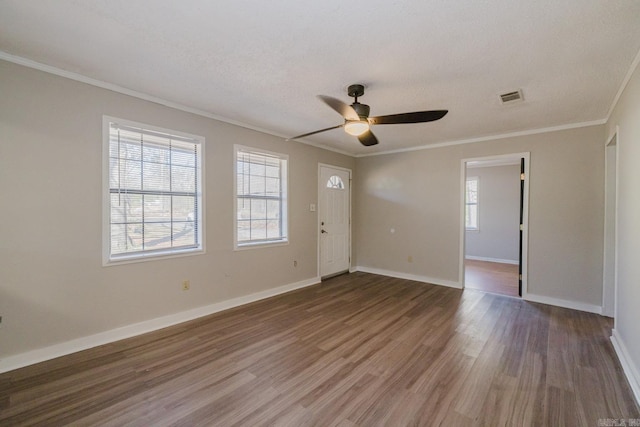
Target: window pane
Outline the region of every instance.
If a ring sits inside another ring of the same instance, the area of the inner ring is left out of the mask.
[[[251,237],[250,236],[250,221],[248,220],[239,220],[238,223],[237,233],[237,237],[238,241],[249,241]]]
[[[268,220],[267,223],[267,238],[277,238],[281,237],[280,226],[280,221],[276,220]]]
[[[193,167],[175,166],[171,166],[171,190],[178,192],[195,192],[196,183],[195,178],[196,171]]]
[[[280,176],[280,170],[279,166],[272,166],[268,165],[270,166],[266,166],[266,176],[268,177],[272,177],[279,178]]]
[[[266,220],[251,220],[251,240],[265,240],[267,236],[266,231]]]
[[[249,219],[251,218],[251,203],[249,199],[245,199],[243,198],[237,200],[237,218],[238,220]]]
[[[173,148],[171,155],[171,162],[173,165],[177,165],[195,167],[196,165],[196,158],[197,158],[195,150],[192,147],[190,151],[188,148],[184,149],[175,149],[175,142],[173,142]]]
[[[127,160],[120,160],[120,189],[137,190],[142,190],[142,170],[141,163],[137,161]]]
[[[266,200],[260,199],[251,199],[251,219],[266,219]]]
[[[172,217],[174,221],[192,221],[196,220],[196,196],[173,196],[172,203]]]
[[[340,189],[344,189],[344,184],[342,180],[339,176],[335,175],[332,175],[327,182],[326,186],[327,188]]]
[[[280,208],[281,204],[280,200],[268,200],[267,203],[267,218],[270,219],[276,219],[280,218]]]
[[[471,228],[473,229],[478,228],[477,215],[477,205],[468,205],[466,206],[465,219],[465,224],[466,228]]]
[[[266,190],[265,195],[273,197],[278,197],[280,193],[280,179],[278,178],[266,178],[265,188]]]
[[[167,192],[171,190],[170,185],[170,170],[168,165],[144,162],[142,165],[143,169],[143,190],[150,190]]]
[[[144,246],[146,250],[154,250],[171,247],[171,223],[167,222],[163,223],[145,223],[144,232]]]
[[[142,154],[145,161],[149,162],[165,164],[170,164],[169,152],[168,147],[163,147],[153,144],[149,145],[148,140],[149,139],[148,135],[143,143],[143,149]],[[154,138],[156,141],[158,140]]]
[[[111,196],[111,223],[119,223],[142,222],[142,196],[138,194],[134,194],[120,193],[122,194],[112,193]]]
[[[258,176],[250,175],[249,180],[249,195],[265,195],[265,176]]]
[[[110,158],[109,161],[110,166],[109,167],[109,184],[110,188],[118,188],[120,181],[120,159]]]
[[[132,160],[140,161],[142,157],[142,148],[139,140],[137,141],[128,141],[121,139],[120,140],[116,140],[113,149],[113,157]]]
[[[172,219],[171,218],[171,195],[158,195],[152,194],[150,195],[144,195],[143,199],[144,203],[144,218],[145,222],[160,222]]]
[[[262,163],[263,164],[253,163],[254,162],[250,163],[250,174],[254,176],[259,176],[263,177],[267,175],[266,174],[265,165]]]
[[[195,245],[196,242],[195,237],[195,223],[192,221],[188,221],[186,222],[174,222],[172,231],[173,233],[173,247],[188,246]]]

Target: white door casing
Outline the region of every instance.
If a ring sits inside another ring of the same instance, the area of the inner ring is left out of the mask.
[[[350,264],[350,170],[321,165],[319,173],[319,229],[320,277],[327,277],[349,270]]]

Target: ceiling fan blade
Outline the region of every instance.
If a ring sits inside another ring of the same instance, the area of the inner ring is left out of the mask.
[[[318,95],[319,100],[320,99],[346,119],[349,120],[360,120],[360,118],[355,110],[349,105],[344,103],[338,99],[327,96],[322,95]]]
[[[334,129],[340,128],[344,126],[344,124],[340,124],[342,125],[339,125],[311,132],[296,136],[295,137],[287,138],[286,141],[294,140],[297,139],[323,132]]]
[[[357,137],[360,142],[365,146],[370,146],[378,144],[378,141],[374,134],[370,131],[368,131],[364,133]]]
[[[368,120],[371,125],[386,124],[396,124],[417,123],[428,122],[438,120],[445,116],[448,112],[448,110],[433,110],[429,111],[426,111],[397,114],[373,117],[370,117]]]

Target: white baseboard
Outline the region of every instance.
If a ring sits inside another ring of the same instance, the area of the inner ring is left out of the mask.
[[[446,280],[411,274],[369,267],[358,266],[354,269],[357,271],[391,277],[404,279],[438,285],[460,289],[462,289],[462,285],[459,282]]]
[[[631,388],[638,406],[640,406],[640,371],[629,355],[627,348],[620,336],[615,329],[613,329],[611,339],[614,349],[618,357]]]
[[[0,359],[0,373],[6,372],[23,367],[55,358],[102,345],[150,332],[225,310],[316,284],[321,282],[319,276],[260,292],[181,312],[137,323],[88,336],[83,337]]]
[[[518,260],[501,259],[488,257],[482,257],[469,255],[465,255],[465,259],[473,260],[490,262],[516,265],[520,264]]]
[[[587,312],[598,314],[602,314],[602,307],[600,306],[588,304],[580,302],[566,300],[545,296],[537,295],[529,293],[523,295],[523,299],[527,301],[540,303],[566,308]]]

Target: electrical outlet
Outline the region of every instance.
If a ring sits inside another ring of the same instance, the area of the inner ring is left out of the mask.
[[[184,280],[182,283],[182,287],[183,291],[186,291],[190,289],[190,281],[188,280]]]
[[[293,266],[296,267],[297,267],[298,263],[297,260],[294,260],[293,262]]]

